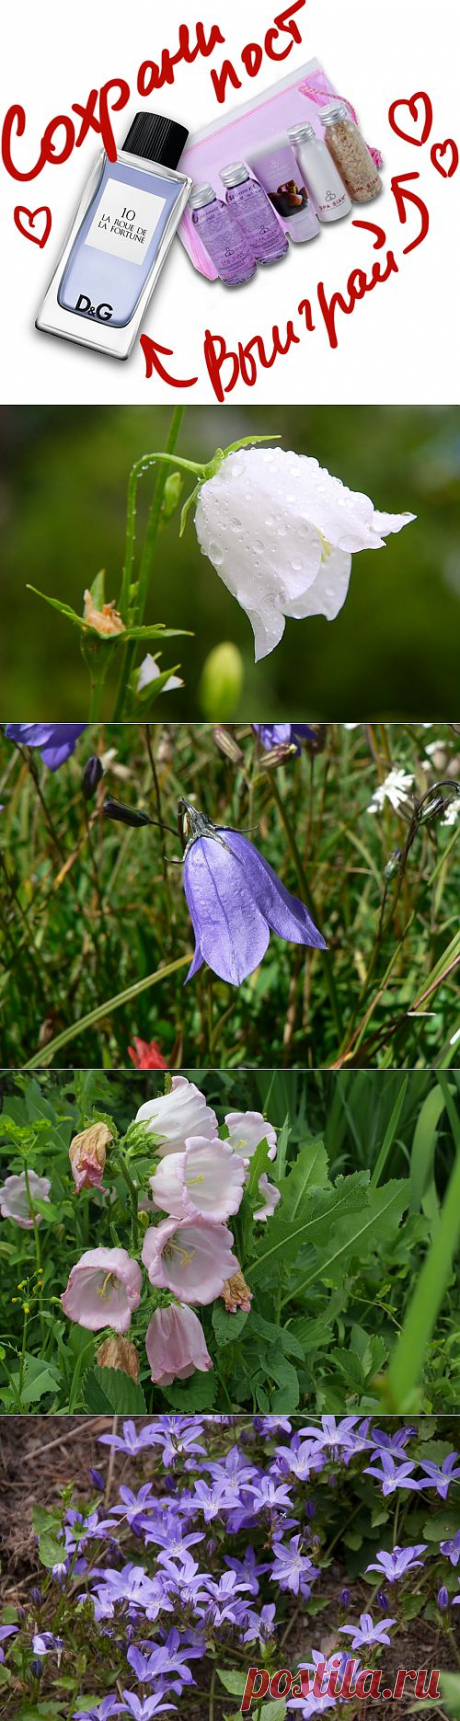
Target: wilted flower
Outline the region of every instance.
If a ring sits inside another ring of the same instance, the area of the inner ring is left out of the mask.
[[[174,1152],[184,1152],[187,1138],[200,1136],[213,1141],[218,1133],[217,1119],[212,1109],[207,1106],[204,1094],[184,1076],[173,1075],[171,1091],[148,1101],[140,1107],[136,1115],[136,1123],[144,1123],[148,1133],[156,1137],[156,1150],[161,1156]]]
[[[24,1171],[17,1175],[11,1175],[6,1178],[4,1183],[0,1188],[0,1211],[3,1217],[12,1219],[23,1228],[33,1229],[34,1219],[37,1225],[41,1222],[42,1215],[37,1211],[32,1218],[26,1180],[26,1173]],[[48,1201],[51,1184],[49,1179],[39,1176],[32,1170],[28,1168],[27,1175],[32,1203],[35,1197],[43,1201]]]
[[[276,1159],[277,1143],[277,1135],[275,1129],[263,1116],[259,1111],[249,1111],[242,1112],[231,1112],[224,1117],[228,1132],[228,1138],[234,1151],[240,1154],[246,1159],[250,1160],[260,1142],[266,1141],[268,1145],[268,1156],[270,1160]]]
[[[84,724],[65,723],[57,724],[32,723],[6,723],[5,734],[17,743],[41,750],[43,762],[53,771],[58,769],[74,751],[78,738],[88,725]]]
[[[117,635],[126,631],[126,626],[121,616],[117,611],[115,601],[105,602],[100,609],[95,605],[91,591],[87,589],[84,593],[84,620],[89,626],[102,636],[110,636]]]
[[[185,1153],[165,1156],[149,1181],[155,1205],[174,1216],[194,1218],[201,1215],[221,1222],[238,1211],[241,1202],[246,1172],[243,1159],[234,1153],[230,1145],[219,1140],[210,1142],[205,1138],[198,1137],[187,1141]]]
[[[403,768],[393,767],[388,774],[383,783],[376,788],[367,809],[369,813],[376,813],[381,811],[387,799],[396,812],[402,811],[407,812],[412,807],[412,793],[414,785],[413,775],[406,773]]]
[[[313,459],[280,449],[250,449],[228,454],[215,475],[200,486],[195,521],[200,547],[210,559],[226,586],[246,612],[254,631],[256,661],[271,652],[283,636],[286,617],[303,618],[319,613],[334,620],[348,595],[352,552],[383,547],[385,535],[400,531],[415,516],[378,513],[367,495],[351,491]]]
[[[252,1293],[244,1278],[243,1272],[239,1269],[226,1280],[220,1294],[228,1313],[235,1313],[239,1308],[244,1312],[250,1312],[252,1297]]]
[[[221,1294],[225,1280],[239,1267],[232,1253],[233,1237],[226,1226],[206,1219],[178,1220],[173,1218],[161,1222],[158,1226],[149,1228],[145,1235],[142,1252],[142,1258],[152,1285],[168,1289],[182,1301],[189,1303],[208,1304]]]
[[[147,1042],[137,1036],[133,1036],[133,1046],[128,1046],[128,1055],[137,1069],[146,1069],[151,1068],[164,1069],[168,1068],[167,1061],[163,1056],[156,1041]]]
[[[184,888],[196,938],[196,949],[187,979],[193,978],[205,960],[220,978],[238,986],[259,965],[268,947],[270,930],[291,942],[326,949],[325,940],[315,927],[304,904],[288,892],[271,867],[249,840],[237,830],[215,826],[192,806],[185,803],[184,829],[188,839],[184,861]]]
[[[105,1165],[107,1149],[113,1140],[113,1135],[105,1123],[97,1122],[79,1134],[72,1140],[69,1151],[69,1156],[72,1173],[78,1193],[84,1187],[102,1187],[102,1177]]]
[[[175,1378],[186,1379],[196,1371],[207,1372],[214,1366],[208,1352],[201,1324],[194,1312],[184,1304],[171,1303],[168,1307],[155,1310],[147,1330],[145,1344],[153,1382],[161,1386],[169,1386]]]
[[[130,1258],[126,1250],[119,1247],[112,1248],[98,1247],[84,1253],[71,1271],[66,1289],[61,1298],[62,1307],[71,1320],[92,1331],[96,1331],[109,1325],[118,1333],[125,1333],[130,1325],[132,1312],[139,1306],[142,1283],[141,1270],[137,1262]]]
[[[96,1359],[98,1366],[116,1369],[126,1374],[137,1382],[139,1375],[139,1358],[134,1344],[117,1333],[107,1338],[98,1349]]]

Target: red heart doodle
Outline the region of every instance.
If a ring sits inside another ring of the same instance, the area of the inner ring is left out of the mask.
[[[14,219],[16,226],[21,234],[28,239],[37,244],[40,248],[44,247],[50,234],[52,222],[51,211],[48,206],[41,206],[33,211],[18,205],[14,210]],[[38,217],[44,217],[44,221],[39,223],[39,232],[33,232]]]
[[[433,110],[430,98],[425,92],[419,91],[410,99],[401,99],[394,102],[389,109],[389,120],[393,130],[406,141],[420,147],[429,139],[433,122]],[[417,135],[416,131],[408,132],[397,123],[395,116],[398,109],[407,109],[417,128],[421,124],[422,116],[418,111],[420,103],[424,111],[423,125],[421,135]]]
[[[448,138],[441,144],[437,144],[433,145],[430,153],[432,162],[437,171],[445,178],[451,178],[457,170],[459,163],[459,151],[455,140]],[[447,167],[442,165],[442,157],[450,150],[451,154],[451,158]]]

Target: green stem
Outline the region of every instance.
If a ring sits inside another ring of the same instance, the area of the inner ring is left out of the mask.
[[[157,537],[168,468],[171,464],[191,472],[196,476],[202,473],[203,467],[173,455],[185,412],[185,407],[176,407],[173,412],[164,452],[146,456],[135,465],[130,476],[128,492],[126,543],[120,600],[120,612],[126,620],[129,604],[129,596],[134,564],[137,485],[142,473],[153,464],[160,463],[143,547],[135,609],[135,621],[137,626],[142,624],[149,587],[154,547]],[[123,714],[127,690],[136,651],[136,642],[131,641],[124,655],[113,720],[119,721]]]
[[[292,827],[282,799],[273,773],[271,781],[271,790],[279,811],[289,845],[297,876],[301,895],[312,918],[317,926],[317,916],[314,901]],[[328,950],[322,952],[325,976],[331,1007],[337,1031],[340,1037],[343,1030],[340,1010],[330,956]]]
[[[443,1093],[455,1143],[456,1157],[441,1212],[440,1223],[418,1278],[415,1291],[411,1300],[400,1337],[395,1348],[386,1379],[387,1394],[392,1412],[404,1412],[419,1381],[427,1348],[430,1341],[451,1275],[453,1258],[460,1234],[460,1122],[446,1077],[439,1071],[437,1079]]]
[[[111,1155],[119,1169],[128,1189],[130,1197],[132,1216],[132,1243],[134,1252],[138,1250],[139,1242],[138,1215],[138,1192],[121,1152],[116,1148],[112,1144]]]
[[[42,1069],[51,1063],[56,1053],[88,1028],[92,1028],[116,1009],[130,1002],[150,987],[169,977],[191,961],[193,952],[188,951],[185,955],[136,982],[63,1030],[59,1035],[22,1067],[26,1069]]]

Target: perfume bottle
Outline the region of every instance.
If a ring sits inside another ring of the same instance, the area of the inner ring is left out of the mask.
[[[196,228],[203,245],[220,278],[226,285],[233,286],[243,284],[255,275],[257,266],[253,250],[244,232],[232,215],[226,204],[217,198],[212,186],[206,183],[192,188],[190,203],[193,224]]]
[[[270,264],[285,256],[289,248],[289,243],[267,195],[259,181],[252,177],[244,163],[237,162],[220,169],[220,176],[226,188],[226,201],[231,214],[235,217],[245,233],[257,262],[261,264]]]
[[[189,196],[192,180],[175,171],[189,134],[181,124],[148,112],[137,114],[114,164],[105,155],[99,156],[86,187],[71,231],[37,318],[36,327],[120,358],[128,358]]]
[[[317,136],[311,123],[303,122],[289,130],[289,136],[308,189],[314,199],[319,220],[323,223],[333,222],[350,213],[352,205],[338,170],[323,140]]]

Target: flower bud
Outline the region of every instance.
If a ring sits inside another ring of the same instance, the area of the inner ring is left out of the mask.
[[[349,1588],[345,1588],[341,1590],[339,1597],[339,1601],[342,1607],[346,1608],[349,1606],[350,1598],[350,1592]]]
[[[133,1343],[120,1335],[114,1335],[104,1341],[97,1353],[96,1360],[99,1367],[105,1367],[117,1369],[129,1376],[137,1383],[139,1375],[139,1360],[136,1349]]]
[[[220,644],[211,651],[204,664],[198,688],[198,698],[200,707],[205,717],[211,720],[219,715],[220,720],[228,719],[233,715],[241,694],[244,674],[242,657],[237,647],[231,642],[227,641]]]
[[[43,1663],[35,1657],[31,1664],[31,1670],[32,1674],[35,1679],[40,1679],[42,1675],[43,1669]]]
[[[438,1607],[441,1611],[445,1611],[449,1605],[449,1597],[447,1589],[445,1586],[441,1586],[438,1593],[437,1598]]]
[[[88,1472],[92,1485],[103,1493],[105,1489],[105,1483],[104,1478],[98,1470],[90,1467]],[[101,1347],[102,1350],[105,1347]]]
[[[33,1605],[36,1609],[40,1608],[42,1600],[40,1589],[37,1587],[33,1587],[30,1593],[30,1598]]]
[[[305,1509],[306,1516],[309,1520],[313,1520],[316,1516],[317,1508],[313,1501],[307,1501]]]
[[[176,471],[169,474],[164,485],[163,498],[161,508],[161,521],[167,521],[172,516],[179,502],[183,488],[184,480],[180,472]]]
[[[78,1194],[82,1188],[100,1187],[106,1160],[107,1149],[113,1140],[113,1134],[105,1123],[99,1122],[80,1133],[72,1140],[69,1151],[69,1156],[72,1173]]]
[[[86,764],[83,772],[82,781],[82,791],[85,799],[90,800],[94,795],[101,779],[103,775],[103,765],[101,759],[98,755],[91,755]]]
[[[382,1612],[385,1613],[387,1610],[389,1604],[387,1595],[382,1590],[378,1590],[376,1596],[377,1604]]]

